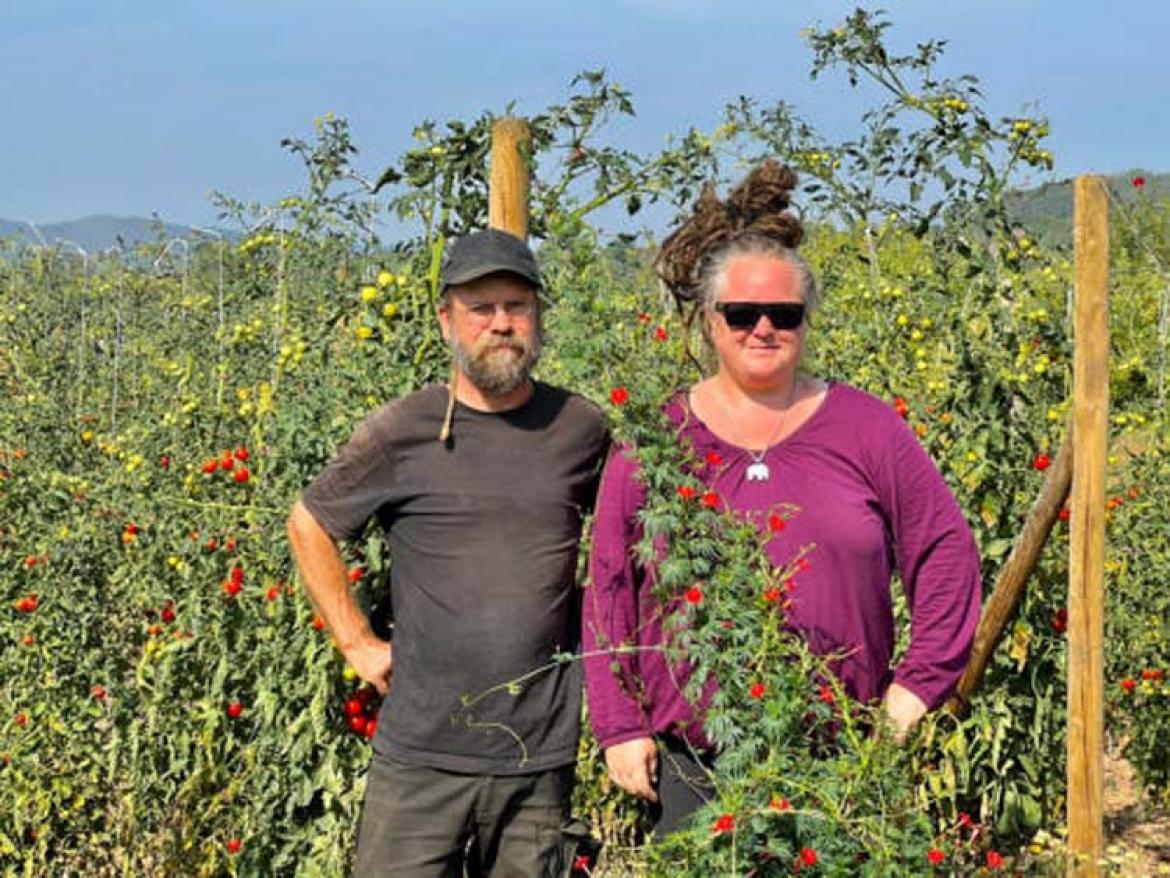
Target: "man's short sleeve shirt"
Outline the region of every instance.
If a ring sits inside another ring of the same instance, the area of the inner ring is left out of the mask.
[[[581,518],[592,506],[609,437],[599,408],[580,397],[538,381],[527,403],[506,413],[487,413],[456,404],[450,442],[438,442],[448,391],[438,384],[386,405],[364,421],[338,455],[307,488],[302,499],[311,513],[334,539],[354,539],[375,515],[385,530],[391,561],[391,602],[395,666],[390,693],[380,717],[375,750],[410,763],[469,773],[506,774],[536,772],[575,760],[580,702],[580,662],[558,663],[555,657],[578,650],[579,596],[575,581]]]

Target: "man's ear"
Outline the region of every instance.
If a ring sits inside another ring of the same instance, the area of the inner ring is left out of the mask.
[[[448,296],[444,295],[440,299],[437,312],[442,337],[445,342],[450,343],[450,329],[449,325],[450,317],[450,300]]]

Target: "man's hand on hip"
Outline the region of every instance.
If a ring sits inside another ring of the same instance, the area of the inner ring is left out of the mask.
[[[624,742],[605,749],[605,758],[610,778],[623,789],[632,794],[652,802],[659,801],[656,789],[658,781],[658,750],[653,738],[645,737]]]
[[[361,678],[375,687],[380,695],[386,696],[391,680],[393,667],[392,644],[373,635],[356,643],[344,652],[345,658]]]

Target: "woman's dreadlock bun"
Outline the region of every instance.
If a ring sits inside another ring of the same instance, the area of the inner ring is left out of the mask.
[[[803,239],[804,231],[801,221],[788,210],[798,178],[792,170],[772,159],[767,159],[732,190],[725,201],[719,201],[712,184],[705,185],[690,217],[664,241],[654,269],[679,301],[692,302],[698,300],[705,265],[719,252],[738,242],[752,239],[772,242],[786,249],[795,249]]]

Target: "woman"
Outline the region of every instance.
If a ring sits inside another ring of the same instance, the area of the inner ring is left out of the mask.
[[[657,269],[677,297],[697,301],[703,329],[717,360],[716,373],[672,399],[666,412],[699,459],[714,463],[699,474],[733,511],[759,519],[780,506],[799,509],[767,542],[768,557],[778,568],[790,562],[803,546],[817,546],[800,578],[788,619],[816,654],[844,656],[834,666],[847,693],[863,702],[881,699],[898,738],[947,698],[964,670],[978,619],[981,593],[977,547],[952,494],[902,418],[880,399],[844,384],[824,382],[799,369],[817,293],[809,267],[794,249],[804,235],[799,221],[786,211],[796,176],[772,161],[752,173],[722,204],[708,188],[692,216],[664,245]],[[611,456],[602,480],[594,528],[590,587],[584,603],[585,672],[591,720],[613,780],[629,792],[658,804],[656,830],[663,834],[677,829],[708,795],[703,764],[710,765],[709,745],[674,669],[663,658],[659,604],[649,595],[652,574],[632,561],[644,496],[632,455],[618,450]],[[895,567],[901,575],[911,612],[911,646],[896,668],[890,667],[894,643],[890,582]]]

